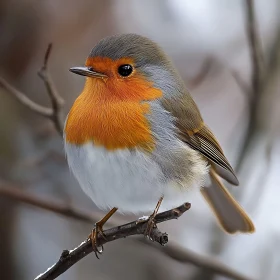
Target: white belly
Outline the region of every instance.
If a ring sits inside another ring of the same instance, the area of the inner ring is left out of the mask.
[[[165,196],[160,210],[166,210],[184,203],[188,200],[188,188],[180,186],[174,182],[167,182],[163,173],[159,165],[148,156],[139,151],[119,150],[112,152],[107,152],[103,147],[96,147],[89,143],[89,144],[79,147],[66,143],[65,148],[69,165],[82,188],[85,192],[94,202],[100,209],[108,209],[114,207],[118,207],[120,212],[143,213],[148,214],[153,211],[160,197]]]

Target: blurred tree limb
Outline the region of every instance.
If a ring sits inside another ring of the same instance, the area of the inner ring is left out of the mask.
[[[236,76],[235,78],[241,89],[249,98],[249,119],[248,128],[245,134],[244,140],[237,161],[236,169],[238,173],[243,169],[243,165],[254,151],[252,150],[259,147],[261,143],[265,143],[264,154],[264,158],[266,162],[259,176],[258,184],[256,188],[259,192],[254,192],[255,196],[260,197],[270,168],[271,154],[277,129],[271,126],[273,119],[272,113],[274,108],[273,97],[277,92],[276,88],[280,69],[280,21],[278,21],[274,39],[269,50],[267,58],[265,62],[261,53],[260,44],[258,37],[255,19],[253,1],[247,0],[247,22],[247,35],[250,47],[250,51],[252,63],[252,70],[251,87],[244,88],[244,82],[241,78]],[[256,198],[251,198],[251,206],[255,205]]]
[[[249,208],[257,207],[256,201],[262,197],[263,186],[265,186],[265,181],[267,177],[270,166],[271,152],[273,144],[273,138],[276,130],[268,126],[271,121],[271,112],[273,101],[272,95],[277,93],[274,87],[276,83],[280,69],[280,22],[278,22],[275,39],[273,40],[267,61],[264,61],[264,56],[261,45],[255,13],[255,0],[246,0],[244,3],[246,31],[246,35],[248,42],[252,73],[249,86],[236,72],[232,73],[242,92],[246,97],[246,101],[248,101],[248,116],[249,120],[247,129],[244,136],[243,142],[239,150],[239,154],[237,158],[236,169],[238,173],[245,167],[244,163],[254,151],[257,144],[257,138],[261,137],[262,142],[265,142],[265,163],[259,175],[259,179],[249,203]],[[224,236],[218,230],[214,231],[215,245],[214,250],[217,256],[221,253],[226,245]],[[194,279],[203,279],[207,273],[207,279],[214,279],[215,275],[209,275],[209,271],[202,269]],[[243,193],[239,192],[234,194],[236,198],[240,198]]]
[[[48,200],[40,198],[34,194],[28,193],[9,183],[5,182],[0,183],[0,196],[2,196],[40,208],[66,217],[75,219],[79,221],[88,222],[92,224],[96,222],[101,216],[96,213],[89,213],[70,206],[61,201]],[[190,263],[201,268],[205,268],[213,272],[213,273],[223,275],[229,278],[240,280],[250,280],[252,279],[239,273],[227,266],[212,258],[211,259],[205,256],[200,255],[187,249],[182,248],[181,246],[171,241],[168,246],[163,249],[157,246],[156,249],[161,249],[162,253],[163,253],[176,260],[183,263]],[[115,217],[112,221],[108,221],[107,225],[115,227],[118,222]],[[51,278],[37,278],[40,279],[53,279]],[[143,242],[142,238],[138,242]],[[148,244],[151,245],[150,241]],[[85,248],[83,247],[79,249]]]
[[[51,118],[51,117],[53,113],[52,109],[42,106],[34,102],[25,95],[25,94],[18,90],[10,84],[2,77],[0,75],[0,85],[10,93],[22,104],[34,112],[42,116],[49,118]]]
[[[209,73],[214,63],[214,61],[213,57],[206,57],[206,58],[203,62],[201,66],[201,68],[197,74],[188,82],[188,87],[191,89],[193,89],[199,86],[206,78],[206,77]]]
[[[51,101],[52,109],[52,114],[51,119],[52,119],[55,126],[55,127],[60,134],[63,135],[63,122],[61,118],[61,110],[64,104],[64,100],[61,98],[56,89],[50,75],[49,74],[48,67],[48,63],[52,48],[52,44],[50,43],[45,54],[43,67],[39,70],[38,74],[39,76],[43,81],[47,90],[47,92]]]
[[[44,83],[51,101],[52,108],[45,107],[40,105],[36,103],[30,99],[22,92],[18,90],[2,77],[0,75],[0,86],[7,90],[11,94],[23,105],[31,110],[36,113],[44,117],[48,118],[54,123],[55,127],[61,136],[63,135],[63,122],[61,119],[61,112],[64,102],[57,92],[48,71],[48,63],[52,48],[52,44],[49,44],[44,58],[44,62],[42,68],[38,72],[39,77],[43,80]]]
[[[249,122],[239,154],[236,165],[236,171],[238,172],[241,170],[243,163],[249,152],[251,146],[255,139],[255,137],[258,132],[260,125],[260,111],[262,114],[262,98],[267,93],[269,84],[275,72],[275,66],[277,63],[277,52],[280,46],[279,41],[280,25],[277,32],[277,38],[273,44],[273,48],[268,63],[265,63],[258,30],[255,13],[254,0],[246,0],[244,6],[246,14],[246,31],[247,35],[252,68],[251,81],[251,85],[249,89],[247,88],[239,77],[235,75],[236,80],[243,91],[249,95]]]
[[[252,278],[247,277],[215,259],[200,255],[190,250],[183,249],[180,244],[170,241],[168,245],[164,248],[157,246],[159,250],[160,250],[165,254],[177,261],[183,263],[187,263],[195,265],[199,268],[208,270],[217,275],[221,275],[230,279],[245,280],[252,280]],[[140,241],[145,242],[142,238]],[[207,279],[208,280],[208,276],[206,275]],[[199,278],[202,279],[206,279],[206,278]]]
[[[53,199],[48,200],[40,198],[35,195],[22,190],[18,187],[17,187],[12,184],[5,182],[0,182],[0,196],[6,197],[18,201],[46,210],[71,218],[86,222],[93,223],[91,222],[97,221],[100,216],[94,213],[88,213],[84,211],[81,211],[64,203],[60,201],[55,202]]]

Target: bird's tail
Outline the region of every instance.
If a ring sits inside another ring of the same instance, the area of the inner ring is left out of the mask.
[[[201,192],[213,211],[219,223],[224,230],[229,233],[232,234],[237,232],[252,233],[255,231],[254,224],[246,213],[230,194],[222,183],[213,169],[210,170],[210,175],[212,183],[211,186],[202,188]]]

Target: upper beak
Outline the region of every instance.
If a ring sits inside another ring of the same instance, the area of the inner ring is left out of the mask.
[[[108,77],[107,75],[97,72],[94,71],[90,68],[92,67],[71,67],[73,68],[68,69],[72,72],[76,74],[89,77],[98,78],[104,78]]]

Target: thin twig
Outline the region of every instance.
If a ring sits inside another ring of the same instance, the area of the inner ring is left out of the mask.
[[[36,277],[35,280],[51,280],[56,278],[67,270],[77,262],[86,256],[90,253],[97,250],[93,248],[91,240],[87,239],[81,243],[78,247],[70,251],[68,250],[64,250],[61,255],[59,260],[45,272]],[[97,244],[101,246],[109,242],[122,238],[134,235],[140,235],[145,233],[147,226],[147,220],[141,221],[142,220],[138,220],[119,226],[103,231],[106,239],[102,237],[102,235],[98,234],[97,239]],[[162,245],[166,245],[168,241],[168,234],[160,232],[156,226],[156,224],[170,220],[179,218],[185,211],[189,210],[191,205],[188,203],[184,204],[171,210],[157,214],[155,218],[155,225],[151,231],[150,238],[154,241]]]
[[[48,94],[51,101],[52,108],[45,107],[38,104],[28,98],[26,94],[18,90],[2,77],[0,75],[0,86],[4,88],[16,98],[19,102],[32,111],[44,117],[51,119],[54,124],[56,129],[62,137],[63,133],[63,122],[61,118],[61,112],[64,102],[58,93],[50,76],[48,70],[48,63],[52,48],[52,44],[49,44],[44,57],[44,63],[42,67],[38,72],[39,77],[43,80]]]
[[[188,249],[188,250],[184,249],[181,245],[176,243],[170,240],[167,247],[162,248],[157,246],[162,252],[178,262],[192,264],[202,269],[208,270],[217,275],[222,275],[231,279],[242,280],[252,280],[252,278],[246,276],[238,272],[224,264],[212,257],[210,259],[209,257],[200,255]],[[141,242],[146,242],[144,239],[138,240]]]
[[[258,32],[254,6],[254,0],[246,0],[245,6],[246,14],[246,29],[251,59],[252,67],[251,87],[249,113],[249,119],[248,128],[244,137],[243,143],[240,150],[236,165],[236,171],[239,172],[241,168],[243,162],[247,155],[249,147],[253,141],[257,127],[257,120],[256,122],[258,112],[259,104],[261,100],[262,88],[263,77],[264,71],[264,61],[262,52],[261,48],[261,44]]]
[[[213,58],[211,57],[207,57],[203,62],[200,70],[197,75],[188,82],[188,86],[190,89],[194,89],[195,88],[203,82],[210,71],[213,64]]]
[[[7,197],[36,207],[56,213],[67,217],[76,219],[82,221],[93,223],[99,219],[101,215],[91,214],[80,210],[70,206],[60,201],[56,201],[52,199],[42,199],[35,195],[22,190],[10,184],[4,182],[0,182],[0,196]]]
[[[264,61],[263,54],[261,47],[260,37],[259,34],[258,29],[258,25],[256,20],[255,9],[255,1],[253,0],[246,0],[245,8],[246,12],[246,18],[247,34],[249,43],[251,59],[252,65],[254,72],[252,76],[252,83],[253,87],[258,87],[262,80],[263,68]]]
[[[22,104],[34,112],[45,117],[50,118],[53,114],[53,110],[44,106],[42,106],[36,103],[30,99],[22,92],[18,90],[9,83],[2,77],[0,75],[0,86],[7,90],[13,96]]]
[[[48,63],[52,48],[52,44],[50,43],[46,51],[44,59],[44,63],[42,67],[38,72],[39,77],[43,80],[44,83],[51,101],[53,111],[52,118],[52,119],[57,130],[62,136],[63,133],[63,123],[61,119],[61,110],[64,104],[64,101],[57,92],[57,91],[51,78],[48,71]]]
[[[49,43],[49,44],[46,51],[44,58],[44,61],[43,68],[47,69],[45,68],[47,68],[48,60],[49,60],[52,49],[52,43]]]
[[[237,85],[240,87],[241,93],[243,93],[246,98],[246,101],[251,102],[252,94],[250,87],[246,84],[246,82],[242,79],[237,71],[231,71],[231,74],[235,80]]]

